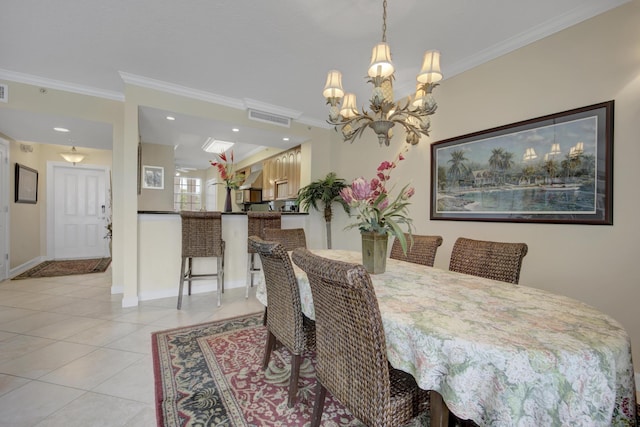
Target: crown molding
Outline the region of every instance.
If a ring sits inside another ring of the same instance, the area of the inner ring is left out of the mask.
[[[571,27],[593,17],[627,3],[632,0],[612,0],[586,6],[580,6],[563,14],[558,15],[547,21],[527,31],[505,40],[490,47],[467,57],[463,60],[450,65],[447,70],[447,75],[450,77],[471,69],[479,65],[516,50],[560,31]]]
[[[84,95],[102,98],[117,101],[124,102],[124,94],[119,92],[100,89],[48,78],[17,72],[11,71],[4,69],[0,69],[0,79],[58,90]]]
[[[147,88],[203,101],[217,104],[241,110],[245,110],[244,102],[234,98],[223,96],[187,87],[166,82],[125,72],[120,71],[118,72],[124,83]]]

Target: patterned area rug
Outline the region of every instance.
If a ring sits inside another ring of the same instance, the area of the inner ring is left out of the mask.
[[[94,259],[62,260],[60,261],[46,261],[13,278],[13,280],[17,280],[31,278],[36,278],[62,276],[95,273],[103,272],[107,269],[111,262],[111,258],[96,258]]]
[[[154,333],[152,339],[158,427],[191,426],[307,426],[312,416],[316,382],[314,370],[314,353],[305,354],[301,370],[297,404],[292,408],[287,407],[290,355],[286,349],[280,347],[272,353],[271,362],[266,372],[261,368],[267,331],[262,324],[262,314]],[[363,426],[348,410],[327,393],[322,426]],[[423,418],[414,420],[410,425],[421,426],[428,425],[428,413]]]

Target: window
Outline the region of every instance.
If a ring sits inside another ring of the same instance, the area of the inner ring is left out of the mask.
[[[202,204],[201,179],[197,178],[181,177],[174,177],[174,210],[177,211],[183,210],[192,211],[200,211]]]

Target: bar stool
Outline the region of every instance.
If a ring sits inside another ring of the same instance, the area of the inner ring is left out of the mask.
[[[264,228],[281,228],[281,213],[273,211],[265,212],[254,212],[250,211],[247,212],[248,222],[248,237],[253,236],[257,236],[262,239],[264,239]],[[249,288],[253,286],[253,275],[261,270],[255,266],[255,256],[256,252],[251,246],[249,239],[247,245],[248,249],[247,278],[246,291],[245,297],[248,298],[249,292]]]
[[[217,281],[218,307],[221,303],[221,295],[224,291],[224,261],[225,243],[222,239],[221,222],[221,212],[201,212],[181,211],[182,229],[182,256],[178,302],[177,309],[181,309],[182,302],[184,281],[188,281],[188,294],[191,295],[191,280],[201,280],[215,277]],[[217,257],[217,269],[216,273],[193,274],[192,267],[192,261],[194,257]],[[188,268],[185,272],[187,261],[188,259]]]

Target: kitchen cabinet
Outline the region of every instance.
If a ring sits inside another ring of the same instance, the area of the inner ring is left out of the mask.
[[[263,200],[271,201],[275,200],[292,199],[296,198],[300,185],[300,174],[301,148],[298,146],[263,161]]]
[[[263,161],[263,185],[262,196],[263,200],[269,201],[273,201],[275,196],[274,189],[274,164],[271,158]]]

